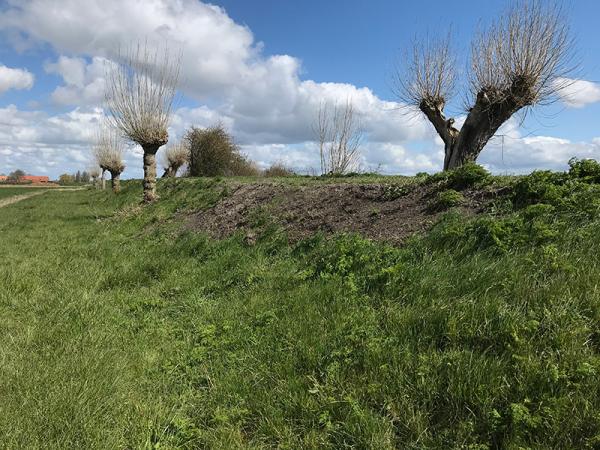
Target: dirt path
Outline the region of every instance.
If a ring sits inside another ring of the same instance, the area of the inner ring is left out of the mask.
[[[0,199],[0,208],[2,208],[29,198],[51,191],[77,191],[85,188],[53,188],[51,189],[41,190],[26,194],[12,196],[4,199]]]
[[[2,208],[12,204],[44,193],[48,191],[45,190],[41,190],[43,191],[38,191],[26,194],[13,196],[14,197],[9,197],[4,199],[0,199],[0,208]]]

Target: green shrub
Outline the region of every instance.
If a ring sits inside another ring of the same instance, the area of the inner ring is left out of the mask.
[[[185,136],[190,149],[189,175],[194,176],[256,176],[260,173],[256,165],[240,153],[239,147],[234,141],[232,137],[221,124],[203,129],[192,127]]]
[[[429,209],[436,211],[441,211],[464,204],[465,200],[464,196],[459,192],[453,189],[449,189],[438,193],[435,198],[431,201],[429,205]]]
[[[385,185],[384,190],[381,198],[385,201],[392,201],[404,196],[411,191],[409,186],[405,186],[394,184]]]
[[[590,159],[586,159],[578,160],[577,158],[573,158],[569,160],[570,171],[569,169],[569,175],[574,178],[584,179],[590,182],[596,183],[600,182],[600,164],[596,160]]]
[[[475,186],[475,185],[482,184],[489,180],[490,174],[486,169],[481,166],[471,162],[469,162],[458,168],[448,171],[440,172],[436,174],[429,176],[426,180],[427,183],[437,183],[442,184],[446,187],[451,189],[460,190]]]
[[[567,190],[565,184],[568,180],[568,175],[549,171],[536,171],[518,180],[514,187],[512,197],[515,208],[522,208],[526,206],[538,203],[545,203],[555,205],[561,204]]]
[[[485,183],[490,178],[490,173],[483,167],[474,163],[467,163],[462,166],[449,172],[448,183],[448,188],[459,189],[464,189],[479,184]]]
[[[294,171],[287,167],[283,163],[277,162],[266,169],[263,173],[265,177],[287,177],[295,175]]]
[[[382,289],[389,282],[393,269],[398,263],[400,253],[396,248],[382,246],[369,240],[353,234],[337,235],[333,240],[324,242],[324,238],[320,237],[300,243],[296,249],[296,253],[303,254],[311,269],[304,276],[322,279],[330,279],[334,278],[342,280],[350,292],[371,292]]]

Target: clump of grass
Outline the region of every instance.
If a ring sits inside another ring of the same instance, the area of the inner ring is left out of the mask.
[[[429,209],[433,211],[442,211],[446,210],[450,208],[459,206],[465,203],[465,199],[463,195],[459,192],[453,189],[448,189],[438,193],[435,197],[429,204]]]
[[[404,196],[410,192],[411,192],[412,186],[393,184],[385,184],[382,196],[382,200],[387,201],[392,201]]]
[[[482,185],[489,181],[491,176],[487,170],[481,166],[474,163],[467,163],[456,169],[448,171],[440,172],[436,174],[428,176],[425,180],[426,183],[433,183],[438,184],[448,189],[461,190]]]

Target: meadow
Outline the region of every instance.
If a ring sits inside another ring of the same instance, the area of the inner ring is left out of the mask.
[[[228,195],[228,180],[203,178],[162,180],[158,185],[159,203],[139,205],[141,182],[125,181],[120,195],[104,191],[47,192],[0,210],[0,447],[31,448],[391,449],[596,448],[600,445],[600,327],[600,189],[598,168],[575,164],[569,174],[540,172],[516,179],[477,177],[467,181],[476,186],[494,183],[504,186],[502,193],[483,213],[466,217],[451,205],[433,227],[396,247],[353,234],[317,235],[292,243],[274,220],[257,223],[257,238],[250,243],[241,232],[220,241],[188,228],[185,220],[190,212],[209,208]],[[442,189],[463,189],[451,173],[403,180],[402,184],[434,183]],[[293,178],[274,182],[316,184],[321,180]]]
[[[4,186],[0,186],[0,200],[3,199],[19,195],[23,195],[31,193],[37,191],[46,189],[47,188],[30,187]]]

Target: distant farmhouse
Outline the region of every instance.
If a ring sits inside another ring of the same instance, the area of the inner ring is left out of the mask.
[[[50,182],[49,177],[47,176],[39,176],[25,175],[20,178],[20,182],[29,182],[33,184],[45,184]]]
[[[19,177],[17,181],[10,177],[11,176],[0,175],[0,183],[10,183],[11,181],[15,184],[25,184],[42,185],[51,184],[48,176],[43,176],[23,175]]]

